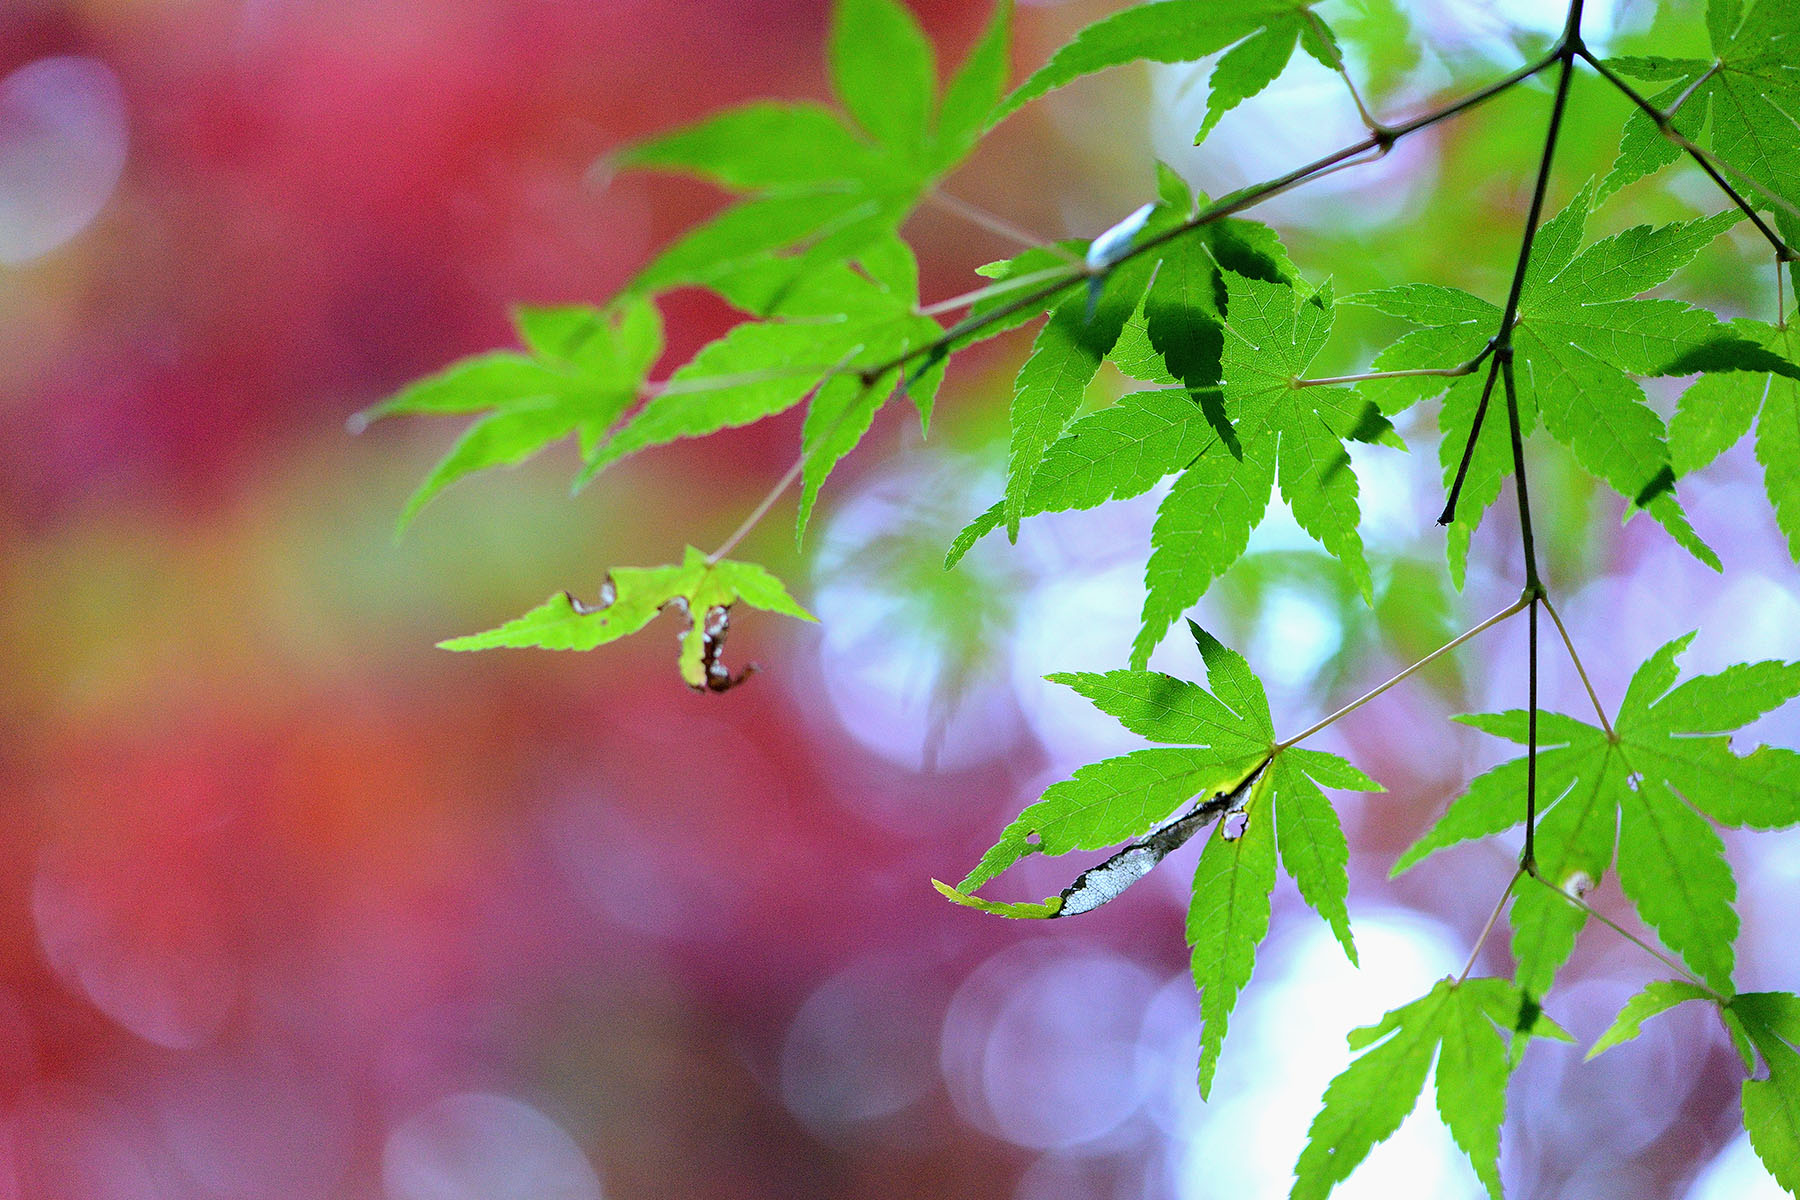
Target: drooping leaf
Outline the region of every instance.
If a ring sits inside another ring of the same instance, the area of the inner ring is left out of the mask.
[[[740,601],[757,608],[810,621],[816,619],[794,601],[780,581],[756,564],[723,560],[710,563],[702,552],[689,546],[681,564],[654,568],[617,568],[608,575],[598,604],[587,605],[562,591],[541,606],[493,630],[441,642],[441,648],[455,651],[534,647],[558,650],[590,650],[642,630],[665,608],[672,608],[684,622],[679,659],[682,678],[691,688],[721,691],[741,681],[745,675],[732,676],[719,660],[731,607]]]
[[[958,887],[966,893],[977,889],[1029,852],[1059,855],[1078,849],[1098,849],[1140,837],[1168,817],[1178,806],[1195,797],[1230,793],[1266,756],[1266,752],[1231,756],[1215,751],[1161,746],[1081,766],[1070,779],[1051,785],[1038,801],[1025,809]]]
[[[1331,301],[1329,288],[1306,294],[1291,286],[1223,272],[1228,297],[1222,351],[1224,416],[1229,422],[1229,442],[1194,461],[1161,505],[1153,532],[1142,624],[1131,655],[1134,667],[1143,665],[1169,625],[1241,554],[1266,508],[1270,483],[1277,482],[1298,523],[1347,566],[1366,597],[1372,600],[1372,579],[1361,549],[1357,484],[1344,442],[1392,440],[1392,427],[1376,408],[1340,388],[1303,386],[1300,382],[1331,331]]]

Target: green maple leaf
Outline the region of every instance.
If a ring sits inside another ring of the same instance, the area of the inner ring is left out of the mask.
[[[1349,1176],[1375,1146],[1395,1132],[1414,1107],[1428,1075],[1434,1075],[1438,1112],[1493,1200],[1502,1198],[1498,1161],[1507,1080],[1524,1042],[1535,1036],[1570,1041],[1569,1035],[1542,1013],[1528,994],[1497,979],[1443,980],[1421,999],[1389,1012],[1379,1023],[1350,1032],[1348,1042],[1360,1055],[1329,1084],[1296,1166],[1292,1200],[1320,1200]]]
[[[1212,451],[1229,430],[1217,384],[1222,372],[1225,278],[1230,271],[1265,281],[1292,280],[1294,271],[1275,233],[1258,223],[1227,218],[1192,229],[1109,272],[1097,293],[1071,295],[1056,307],[1017,378],[1011,412],[1012,431],[1006,496],[959,533],[946,562],[951,566],[982,536],[1003,524],[1014,537],[1020,519],[1044,512],[1081,508],[1140,493]],[[1189,393],[1144,393],[1071,423],[1103,359],[1123,356],[1127,373],[1187,386]],[[1194,199],[1166,167],[1158,172],[1163,199],[1132,238],[1138,241],[1183,220]],[[1046,251],[1032,251],[986,270],[997,279],[1039,274],[1059,261]],[[1030,316],[1014,313],[1007,320],[1019,325]]]
[[[1690,999],[1714,1001],[1751,1078],[1746,1079],[1741,1088],[1743,1119],[1751,1144],[1777,1183],[1790,1192],[1800,1192],[1800,1052],[1800,996],[1779,992],[1745,993],[1730,997],[1685,981],[1653,981],[1629,1001],[1589,1053],[1590,1058],[1639,1035],[1644,1021]],[[1766,1076],[1754,1078],[1758,1055],[1766,1066]]]
[[[1340,56],[1330,29],[1313,13],[1311,0],[1158,0],[1120,11],[1082,30],[999,106],[992,119],[997,122],[1026,103],[1088,74],[1141,59],[1166,63],[1193,62],[1226,50],[1211,73],[1207,113],[1197,144],[1224,113],[1263,89],[1284,70],[1297,44],[1328,68],[1335,69]]]
[[[397,524],[400,531],[446,486],[477,471],[521,462],[574,433],[584,454],[598,444],[609,427],[637,401],[646,376],[663,350],[662,323],[657,309],[645,299],[625,299],[603,311],[587,307],[519,308],[513,316],[527,353],[497,352],[472,356],[410,386],[353,419],[355,428],[384,417],[405,414],[460,415],[482,413],[407,501]]]
[[[1711,0],[1706,19],[1713,55],[1711,59],[1621,58],[1608,61],[1619,73],[1663,85],[1647,98],[1662,111],[1692,89],[1673,121],[1677,130],[1702,145],[1704,132],[1710,130],[1710,148],[1737,172],[1736,182],[1792,204],[1800,204],[1800,138],[1795,134],[1795,114],[1800,113],[1800,4],[1792,0]],[[1603,195],[1676,160],[1682,154],[1639,109],[1628,117],[1617,160],[1602,186]],[[1789,217],[1786,228],[1800,226]]]
[[[1397,442],[1390,424],[1371,405],[1340,387],[1302,387],[1299,382],[1331,331],[1330,287],[1311,292],[1224,272],[1228,297],[1221,359],[1223,410],[1230,423],[1220,428],[1220,442],[1186,469],[1158,510],[1146,572],[1147,591],[1141,629],[1132,649],[1132,664],[1142,666],[1172,621],[1200,598],[1212,581],[1242,555],[1277,483],[1299,525],[1346,565],[1367,599],[1372,597],[1372,582],[1358,532],[1358,487],[1345,446],[1346,440]]]
[[[1133,732],[1164,745],[1085,765],[1021,813],[958,886],[934,882],[940,893],[960,904],[1006,917],[1047,918],[1077,915],[1109,902],[1209,824],[1215,827],[1198,865],[1187,924],[1194,976],[1201,993],[1203,1028],[1199,1080],[1203,1096],[1209,1089],[1235,999],[1251,975],[1256,947],[1267,932],[1277,857],[1306,900],[1328,924],[1353,963],[1357,959],[1348,921],[1348,848],[1339,821],[1320,787],[1378,792],[1381,786],[1338,756],[1276,745],[1265,691],[1243,658],[1189,623],[1207,669],[1208,687],[1143,670],[1053,675]],[[1060,855],[1076,849],[1097,849],[1128,841],[1127,845],[1080,875],[1058,895],[1027,903],[993,901],[971,894],[1028,854]],[[1235,810],[1243,823],[1236,830],[1222,818]]]
[[[1643,1022],[1682,1003],[1692,1000],[1711,1000],[1715,995],[1709,989],[1686,980],[1653,981],[1629,1000],[1609,1027],[1590,1049],[1586,1057],[1591,1059],[1618,1045],[1636,1038],[1640,1034]]]
[[[1759,1053],[1767,1069],[1767,1077],[1746,1079],[1740,1092],[1745,1126],[1754,1149],[1778,1184],[1790,1192],[1800,1194],[1800,1052],[1800,997],[1786,993],[1759,993],[1737,996],[1725,1010]]]
[[[700,550],[688,546],[681,564],[652,568],[617,568],[608,575],[599,605],[584,605],[566,592],[558,593],[543,605],[492,630],[441,642],[440,648],[456,651],[534,647],[557,650],[589,650],[633,634],[648,625],[663,609],[672,607],[685,623],[678,660],[682,680],[695,689],[724,690],[744,677],[732,677],[717,659],[727,630],[728,610],[737,602],[809,621],[816,619],[794,601],[780,581],[756,564],[723,560],[711,563]]]
[[[1682,394],[1669,427],[1671,453],[1678,476],[1702,469],[1749,431],[1754,421],[1756,431],[1755,454],[1764,471],[1765,489],[1792,556],[1800,562],[1800,475],[1793,468],[1800,460],[1800,384],[1794,376],[1772,371],[1723,371],[1702,375]],[[1729,326],[1732,333],[1790,363],[1800,362],[1800,329],[1791,324],[1786,329],[1748,320],[1737,320]]]
[[[818,104],[761,101],[721,113],[687,127],[618,150],[609,159],[615,168],[675,171],[698,176],[747,197],[667,247],[634,281],[631,289],[645,292],[689,284],[713,288],[752,313],[764,314],[786,285],[820,268],[853,256],[871,241],[894,234],[925,193],[972,150],[1005,86],[1011,0],[999,3],[992,21],[938,101],[933,47],[909,9],[897,0],[838,0],[828,48],[831,80],[849,120]]]
[[[639,450],[762,420],[813,396],[802,434],[804,484],[797,528],[803,533],[820,487],[834,464],[853,448],[903,376],[895,371],[869,379],[861,369],[880,366],[940,336],[940,326],[917,312],[917,272],[910,250],[895,238],[882,238],[859,251],[861,272],[840,263],[814,273],[789,292],[771,318],[744,322],[704,348],[670,377],[669,383],[610,438],[589,453],[582,483],[611,464]],[[940,373],[932,370],[906,380],[908,391],[926,421]]]
[[[1725,735],[1800,694],[1800,663],[1766,662],[1734,665],[1717,674],[1694,677],[1678,685],[1675,661],[1692,634],[1666,644],[1634,673],[1610,737],[1602,729],[1557,713],[1539,716],[1537,867],[1545,882],[1578,893],[1593,887],[1615,863],[1622,890],[1664,943],[1716,991],[1729,995],[1732,989],[1735,884],[1712,823],[1769,830],[1800,824],[1800,753],[1764,746],[1739,756]],[[1534,996],[1546,993],[1570,951],[1586,915],[1534,879],[1520,878],[1511,915],[1519,984]],[[1477,778],[1428,833],[1401,857],[1396,874],[1446,845],[1511,829],[1523,819],[1525,760],[1507,762]],[[1459,718],[1487,732],[1522,744],[1526,739],[1526,714],[1511,712]]]
[[[1735,369],[1794,370],[1767,349],[1703,311],[1676,300],[1635,298],[1667,280],[1719,234],[1742,218],[1736,211],[1660,227],[1636,226],[1580,249],[1592,191],[1589,187],[1542,227],[1535,245],[1513,335],[1522,431],[1529,436],[1540,420],[1549,434],[1570,449],[1580,464],[1658,522],[1697,559],[1719,570],[1717,555],[1696,535],[1674,495],[1676,474],[1663,423],[1633,378]],[[1373,364],[1378,371],[1455,367],[1475,357],[1498,331],[1502,309],[1463,291],[1430,285],[1410,285],[1347,298],[1424,326],[1379,354]],[[1454,579],[1463,583],[1469,539],[1512,468],[1509,430],[1497,389],[1469,467],[1447,547]],[[1480,371],[1449,384],[1440,417],[1445,488],[1453,482],[1483,386]],[[1411,379],[1370,384],[1389,412],[1446,389],[1446,379]]]

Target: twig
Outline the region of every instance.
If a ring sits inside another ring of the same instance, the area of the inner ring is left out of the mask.
[[[1529,601],[1528,596],[1522,595],[1519,600],[1459,635],[1370,691],[1299,733],[1277,744],[1274,748],[1277,752],[1291,747],[1321,731],[1344,716],[1374,699],[1411,676],[1438,658],[1523,609]]]
[[[751,512],[726,540],[705,559],[709,567],[724,559],[753,529],[769,511],[782,495],[802,474],[807,459],[803,453],[769,490]]]
[[[1616,735],[1565,626],[1546,593],[1542,598],[1543,605],[1555,624],[1567,651],[1605,732],[1610,740],[1616,740]]]
[[[1579,47],[1578,32],[1583,0],[1573,0],[1567,26],[1553,53],[1553,57],[1561,66],[1536,179],[1510,289],[1494,344],[1496,367],[1502,367],[1502,360],[1510,360],[1512,331],[1517,317],[1531,253],[1543,211],[1554,156],[1566,107],[1573,70],[1573,58]],[[1465,446],[1459,471],[1438,523],[1446,525],[1452,521],[1471,457],[1482,428],[1493,383],[1492,372],[1481,402],[1478,406]]]

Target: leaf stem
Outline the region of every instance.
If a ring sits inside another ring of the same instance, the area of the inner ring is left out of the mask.
[[[1335,41],[1316,13],[1309,7],[1302,10],[1322,46],[1328,50],[1332,59],[1332,67],[1342,79],[1353,101],[1363,124],[1373,133],[1380,133],[1386,128],[1381,122],[1372,116],[1350,74]]]
[[[1722,62],[1716,60],[1674,100],[1663,114],[1664,119],[1672,120],[1677,113],[1698,90],[1706,82],[1722,68]]]
[[[1077,257],[1055,242],[1040,237],[1001,216],[941,190],[934,188],[924,193],[924,200],[977,226],[1029,249],[1045,250],[1071,264],[1079,262]]]
[[[1610,740],[1616,740],[1615,732],[1578,654],[1569,633],[1547,594],[1541,597],[1544,607],[1551,617],[1594,708],[1602,727]]]
[[[771,509],[785,491],[802,475],[811,455],[804,449],[792,465],[765,494],[754,508],[718,548],[707,555],[706,562],[709,567],[715,565],[737,547]],[[837,427],[857,405],[851,404],[846,407],[814,446],[825,444]],[[865,372],[862,376],[862,396],[878,385],[884,373],[871,375]],[[834,376],[844,368],[841,362],[830,374]]]
[[[1477,938],[1463,967],[1456,980],[1459,985],[1467,979],[1475,964],[1482,948],[1494,929],[1510,895],[1518,879],[1526,871],[1523,865],[1515,868]]]
[[[1275,745],[1274,751],[1278,753],[1303,741],[1326,728],[1349,713],[1378,697],[1440,657],[1525,608],[1529,602],[1529,595],[1522,595],[1518,600],[1449,641],[1378,686],[1299,733]]]
[[[769,490],[740,524],[717,549],[706,556],[708,567],[715,565],[736,548],[770,510],[780,497],[802,474],[807,458],[802,454]]]
[[[933,316],[946,312],[968,308],[977,303],[1053,279],[1066,279],[1067,273],[1064,268],[1053,267],[1006,279],[932,303],[919,309],[920,315]]]
[[[1343,385],[1379,380],[1415,377],[1461,377],[1474,373],[1482,359],[1478,357],[1455,367],[1408,369],[1392,371],[1378,371],[1334,377],[1295,379],[1292,385],[1298,388]]]
[[[1800,255],[1775,232],[1736,189],[1721,175],[1720,168],[1726,169],[1759,191],[1772,204],[1800,217],[1800,210],[1767,187],[1703,149],[1675,128],[1672,123],[1674,112],[1703,81],[1718,67],[1717,63],[1688,89],[1667,112],[1658,109],[1599,59],[1584,47],[1576,51],[1596,72],[1649,117],[1664,137],[1689,155],[1724,193],[1748,218],[1775,250],[1779,262],[1800,261]]]
[[[1728,999],[1680,963],[1635,934],[1624,928],[1582,897],[1571,893],[1556,885],[1539,874],[1534,867],[1525,873],[1564,900],[1598,921],[1632,944],[1643,950],[1669,969],[1710,994],[1723,1004]]]

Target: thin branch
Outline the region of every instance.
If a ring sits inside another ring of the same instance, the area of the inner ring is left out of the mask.
[[[1476,940],[1462,970],[1457,977],[1457,983],[1461,984],[1470,974],[1485,943],[1493,931],[1511,893],[1524,869],[1521,865],[1514,870]]]
[[[1044,250],[1072,264],[1081,260],[1053,241],[1038,236],[998,215],[939,189],[932,189],[923,195],[926,201],[973,224],[1030,249]]]
[[[1727,999],[1680,963],[1635,934],[1624,928],[1582,897],[1571,893],[1549,881],[1533,869],[1527,873],[1535,880],[1572,905],[1598,921],[1632,944],[1643,950],[1669,969],[1710,994],[1723,1004]]]
[[[1610,740],[1616,740],[1616,735],[1574,645],[1569,633],[1547,594],[1541,598],[1545,608],[1554,622],[1572,662],[1588,695],[1602,727]]]
[[[1494,344],[1497,368],[1510,359],[1512,330],[1517,317],[1531,253],[1543,211],[1554,156],[1566,107],[1573,71],[1573,56],[1580,51],[1578,34],[1582,0],[1573,0],[1565,33],[1552,54],[1561,66],[1530,206],[1509,292]],[[1483,426],[1494,379],[1492,371],[1465,444],[1457,476],[1439,519],[1439,524],[1446,525],[1452,521],[1473,452]],[[1530,582],[1535,583],[1534,569]]]
[[[1524,596],[1530,600],[1528,644],[1528,723],[1525,839],[1521,863],[1528,869],[1535,864],[1539,697],[1539,640],[1538,601],[1544,594],[1537,567],[1529,501],[1527,476],[1513,366],[1512,348],[1509,344],[1497,352],[1506,398],[1513,454],[1515,491],[1517,497],[1526,580]]]
[[[1440,657],[1525,608],[1530,599],[1523,594],[1517,601],[1466,631],[1403,670],[1380,685],[1299,733],[1277,744],[1274,749],[1278,752],[1294,746],[1326,728],[1349,713],[1378,697]]]
[[[1772,204],[1800,218],[1800,209],[1743,172],[1719,159],[1693,142],[1672,125],[1673,108],[1668,112],[1660,111],[1628,83],[1585,48],[1577,52],[1599,74],[1650,118],[1664,137],[1689,155],[1724,193],[1748,218],[1775,250],[1780,262],[1796,261],[1800,257],[1764,220],[1753,207],[1721,174],[1721,168],[1729,171],[1759,191]],[[1677,106],[1688,98],[1685,92]]]
[[[936,337],[876,365],[853,369],[863,386],[873,388],[882,378],[918,360],[940,359],[957,348],[957,344],[1017,315],[1184,235],[1251,208],[1300,185],[1342,169],[1381,157],[1401,138],[1457,116],[1516,86],[1558,60],[1560,47],[1488,85],[1439,108],[1391,126],[1380,127],[1358,141],[1293,170],[1225,198],[1174,227],[1131,246],[1099,272],[1082,262],[1047,276],[1043,285],[991,310],[965,318]],[[804,456],[787,473],[708,561],[716,561],[741,541],[804,469]],[[986,288],[932,307],[932,311],[944,311],[993,296],[997,291]],[[994,286],[999,292],[1024,286],[1024,278]],[[848,369],[841,366],[825,377],[823,383]]]
[[[1437,524],[1445,527],[1454,521],[1456,508],[1471,465],[1478,438],[1487,412],[1499,370],[1499,363],[1496,357],[1491,363],[1481,396],[1473,415],[1470,434],[1466,440],[1452,485],[1446,497],[1446,502],[1437,519]]]
[[[1301,167],[1227,197],[1176,226],[1130,247],[1106,268],[1110,270],[1186,234],[1253,207],[1295,187],[1355,163],[1359,156],[1372,153],[1377,158],[1401,138],[1462,114],[1534,76],[1559,59],[1554,50],[1526,64],[1501,79],[1437,109],[1387,127]],[[957,325],[940,337],[912,349],[872,370],[883,373],[902,367],[916,359],[941,355],[962,339],[1093,277],[1095,272],[1083,265],[1070,269],[1064,277],[1014,303]]]

